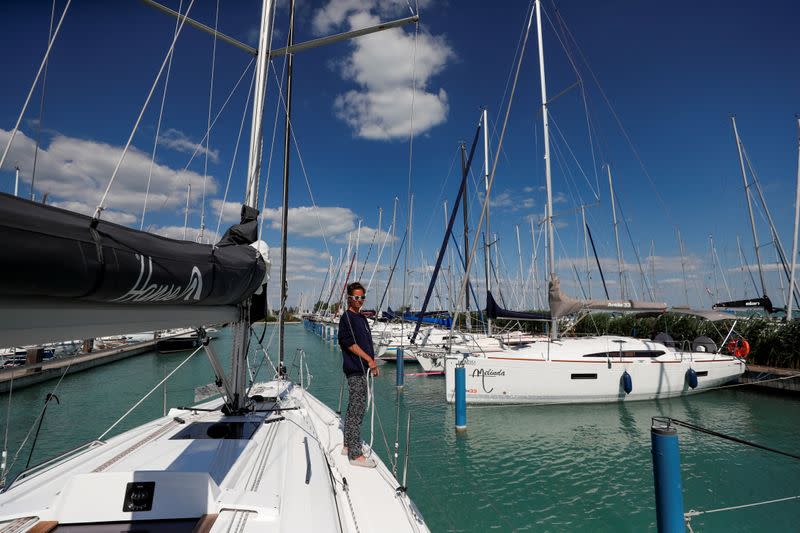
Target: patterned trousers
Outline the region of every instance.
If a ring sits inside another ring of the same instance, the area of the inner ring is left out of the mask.
[[[354,459],[362,455],[361,425],[366,408],[367,392],[367,377],[364,375],[355,375],[347,377],[349,396],[348,404],[346,412],[344,428],[344,444],[348,449],[348,455],[350,459]]]

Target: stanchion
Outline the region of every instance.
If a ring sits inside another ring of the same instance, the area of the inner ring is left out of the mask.
[[[455,428],[457,432],[461,432],[466,431],[467,427],[466,404],[466,372],[465,367],[460,365],[455,367],[455,407],[456,411],[455,424]]]
[[[398,389],[402,389],[404,385],[404,350],[401,348],[397,348],[396,353],[396,385]]]
[[[681,480],[679,444],[676,427],[670,425],[669,421],[655,416],[652,420],[651,436],[655,495],[657,522],[658,533],[685,533],[684,513]]]

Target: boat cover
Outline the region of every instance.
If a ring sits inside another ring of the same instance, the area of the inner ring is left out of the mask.
[[[743,300],[723,302],[717,303],[712,306],[712,309],[742,309],[763,308],[766,312],[770,314],[774,312],[774,307],[769,297],[765,296],[760,298],[754,298]]]
[[[0,193],[0,241],[4,249],[0,256],[0,298],[51,298],[133,306],[147,304],[220,306],[240,304],[257,290],[264,281],[266,266],[259,252],[249,245],[257,238],[257,210],[243,206],[241,223],[233,226],[217,245],[206,245],[163,237],[58,208],[37,203]]]
[[[559,279],[554,275],[549,284],[549,303],[551,314],[555,318],[572,314],[584,309],[593,310],[600,310],[618,312],[630,312],[653,311],[665,312],[667,309],[667,303],[627,300],[577,300],[561,292]]]
[[[548,320],[551,318],[549,313],[530,313],[507,310],[502,308],[498,305],[490,290],[487,294],[487,299],[486,314],[489,319],[502,319],[525,320]]]

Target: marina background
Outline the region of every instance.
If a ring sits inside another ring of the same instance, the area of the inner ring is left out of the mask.
[[[795,396],[760,393],[749,387],[736,387],[670,400],[591,405],[470,407],[467,434],[457,436],[453,429],[454,409],[444,402],[444,380],[432,377],[407,376],[402,394],[395,390],[394,365],[386,364],[375,384],[374,449],[389,466],[396,437],[397,414],[400,421],[400,472],[404,452],[406,415],[412,415],[408,484],[410,494],[423,513],[432,531],[637,531],[656,530],[649,429],[652,416],[669,416],[780,449],[797,449],[800,407]],[[31,465],[97,437],[189,354],[159,355],[152,352],[65,377],[56,391],[61,403],[50,402]],[[800,494],[800,462],[684,430],[679,430],[685,509],[707,510]],[[341,354],[338,347],[294,324],[287,326],[287,366],[297,379],[297,349],[303,348],[312,378],[308,390],[336,410],[341,382]],[[797,501],[700,516],[692,520],[694,531],[793,531],[797,522]],[[0,403],[0,429],[7,430],[10,458],[37,417],[45,395],[53,390],[56,380],[13,392]],[[199,352],[167,384],[168,406],[192,405],[195,387],[208,384],[213,375],[207,359]],[[164,393],[158,390],[114,430],[123,431],[162,415]],[[226,364],[230,346],[230,332],[225,328],[213,343]],[[13,472],[25,464],[30,448],[22,448]],[[369,412],[363,425],[363,438],[370,440]],[[272,371],[266,363],[258,377],[271,378]],[[270,339],[275,326],[267,326],[265,345]],[[416,366],[406,365],[406,372],[415,373]],[[258,365],[260,359],[251,355],[251,364]]]

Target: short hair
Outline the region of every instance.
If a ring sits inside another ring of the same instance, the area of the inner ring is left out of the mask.
[[[362,292],[366,293],[366,291],[362,284],[359,282],[354,282],[347,285],[347,295],[349,296],[353,295],[354,291],[359,290],[363,291]]]

